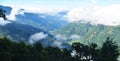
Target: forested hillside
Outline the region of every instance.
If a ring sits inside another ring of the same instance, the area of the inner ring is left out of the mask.
[[[65,37],[69,39],[72,35],[75,35],[80,36],[80,39],[76,40],[77,41],[81,41],[79,42],[84,43],[94,42],[100,45],[103,43],[106,38],[106,37],[110,37],[113,38],[113,41],[120,43],[119,40],[120,40],[119,35],[120,37],[120,26],[111,26],[97,25],[93,25],[88,23],[74,22],[75,23],[71,23],[64,27],[60,29],[53,32],[51,32],[55,35],[58,35],[56,34],[67,36]],[[75,41],[75,40],[70,41],[73,42]]]

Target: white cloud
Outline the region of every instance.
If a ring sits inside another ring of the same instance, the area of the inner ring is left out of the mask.
[[[56,15],[60,12],[70,10],[66,8],[53,9],[47,8],[49,9],[45,8],[35,8],[31,7],[33,8],[27,8],[26,7],[25,12],[38,13],[46,14],[51,15]]]
[[[63,43],[59,41],[54,41],[52,46],[62,48],[65,46],[62,45]]]
[[[88,7],[90,8],[86,7],[83,7],[70,10],[65,17],[71,22],[76,21],[80,21],[85,20],[82,22],[90,22],[94,24],[100,24],[112,26],[120,25],[120,5],[112,5],[110,6],[103,6],[105,7],[100,6]]]
[[[18,19],[14,16],[19,14],[24,15],[24,12],[34,13],[41,14],[56,15],[60,12],[62,11],[66,11],[70,9],[61,8],[57,9],[53,9],[47,8],[49,9],[45,8],[40,8],[36,7],[38,8],[34,7],[25,7],[21,8],[23,7],[11,6],[12,8],[11,14],[9,15],[7,15],[8,20],[16,21],[14,20]]]
[[[72,57],[74,57],[78,54],[77,53],[74,49],[71,54]]]
[[[16,19],[15,15],[19,14],[24,15],[24,10],[23,10],[19,7],[12,7],[12,10],[10,15],[7,15],[8,20],[10,20],[15,21]]]
[[[15,20],[15,18],[16,20],[15,15],[18,14],[18,8],[13,8],[10,15],[9,15],[6,17],[10,20]]]
[[[79,40],[81,37],[78,35],[71,35],[70,39],[75,40]]]
[[[0,26],[4,26],[8,24],[9,23],[10,23],[12,22],[6,21],[2,18],[0,18]]]
[[[32,43],[33,43],[42,39],[45,39],[48,35],[49,34],[45,34],[42,32],[38,32],[40,33],[36,33],[32,35],[29,39],[29,42]]]
[[[66,40],[67,40],[67,37],[65,35],[57,34],[55,37],[56,39],[61,41]]]

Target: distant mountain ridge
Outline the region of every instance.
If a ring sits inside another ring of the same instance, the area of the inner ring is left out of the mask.
[[[70,36],[75,35],[77,35],[81,37],[79,40],[71,40],[71,42],[75,42],[73,41],[77,42],[75,41],[79,42],[84,43],[89,43],[94,42],[98,44],[99,45],[100,45],[105,41],[107,37],[109,37],[113,38],[114,41],[120,43],[119,41],[120,39],[119,35],[120,37],[120,26],[111,26],[97,25],[92,25],[88,23],[74,22],[72,23],[71,23],[64,27],[60,29],[53,32],[52,33],[53,35],[57,35],[58,34],[66,36],[69,40]]]
[[[28,41],[29,41],[29,37],[35,33],[42,32],[49,34],[49,36],[53,36],[48,33],[44,31],[30,26],[16,23],[10,23],[4,26],[0,26],[0,34],[3,35],[7,36],[13,39],[14,40],[23,41],[21,40]]]
[[[60,15],[56,15],[56,16],[44,14],[34,13],[25,12],[24,15],[19,14],[17,15],[16,16],[17,20],[15,21],[23,24],[26,24],[37,28],[42,29],[46,31],[50,31],[61,28],[62,27],[68,24],[69,23],[65,20],[61,18],[63,17]],[[62,15],[63,15],[63,14],[62,13]]]
[[[33,35],[35,38],[31,41],[40,42],[42,42],[40,43],[44,46],[55,46],[61,48],[68,48],[72,47],[68,44],[60,41],[55,38],[56,37],[52,35],[48,32],[50,31],[58,29],[68,24],[68,22],[66,20],[61,17],[67,13],[65,12],[61,12],[57,15],[50,15],[37,13],[25,12],[23,14],[19,14],[20,13],[23,11],[24,11],[24,9],[20,9],[18,12],[18,14],[16,14],[15,13],[15,18],[17,18],[13,21],[11,20],[12,23],[9,23],[3,26],[1,24],[0,29],[0,36],[4,36],[9,38],[15,41],[20,42],[18,41],[23,41],[27,43],[30,43],[30,39]],[[0,8],[6,11],[7,12],[8,12],[8,14],[6,13],[8,15],[10,15],[13,8],[5,6],[0,6]],[[43,36],[45,33],[45,37],[43,38],[42,34]],[[44,39],[39,39],[42,38]],[[33,40],[36,39],[38,40]],[[3,20],[2,22],[4,22]]]
[[[16,19],[14,23],[7,24],[4,28],[4,26],[0,26],[0,31],[2,36],[3,35],[13,38],[14,40],[18,39],[16,40],[24,40],[28,41],[30,36],[34,34],[40,32],[42,32],[49,35],[48,36],[46,39],[44,39],[43,44],[44,43],[45,43],[44,41],[47,40],[56,40],[55,37],[62,38],[69,42],[67,43],[73,43],[71,42],[77,41],[83,43],[87,43],[94,42],[100,45],[101,44],[104,42],[107,37],[111,37],[115,39],[113,40],[119,43],[118,41],[120,40],[119,35],[120,37],[120,26],[112,26],[96,25],[92,25],[88,23],[74,22],[69,23],[66,18],[65,20],[64,17],[67,13],[67,11],[60,12],[57,14],[53,15],[49,15],[44,13],[39,13],[27,12],[25,11],[24,13],[24,9],[20,9],[18,12],[18,13],[23,12],[23,14],[17,14],[15,15]],[[5,6],[0,6],[0,8],[3,8],[8,13],[5,13],[9,15],[14,8]],[[28,30],[30,31],[26,31],[26,29]],[[51,32],[51,34],[48,33]],[[76,38],[78,39],[75,39]]]
[[[19,14],[15,14],[15,19],[16,17],[15,21],[19,23],[24,24],[35,27],[35,28],[42,29],[45,31],[50,31],[61,28],[62,27],[68,24],[68,21],[66,19],[65,20],[63,16],[66,15],[67,11],[59,12],[59,13],[54,15],[50,15],[45,13],[39,13],[29,12],[25,11],[24,13],[24,10],[26,9],[20,8],[17,13]],[[14,10],[14,8],[13,7],[5,6],[0,5],[0,8],[4,10],[5,10],[7,15],[10,15],[12,10]],[[19,13],[23,12],[22,13],[22,14]]]

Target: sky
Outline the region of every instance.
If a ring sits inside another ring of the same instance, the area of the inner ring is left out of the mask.
[[[120,0],[2,0],[1,2],[0,0],[0,4],[3,5],[13,6],[24,7],[34,7],[39,8],[37,7],[44,8],[74,8],[83,6],[87,6],[100,5],[104,6],[109,5],[116,4],[120,4]]]
[[[0,5],[10,6],[15,7],[19,7],[22,8],[27,9],[33,12],[33,11],[36,12],[51,12],[53,14],[55,12],[59,11],[68,10],[68,13],[63,17],[67,19],[68,19],[69,22],[79,21],[86,22],[84,23],[89,22],[93,24],[100,24],[112,26],[120,25],[120,0],[2,0],[1,2],[0,0]],[[17,9],[15,9],[17,8],[13,9],[12,14],[8,17],[13,18],[15,19],[15,16],[14,15],[18,14],[17,11]],[[82,21],[83,20],[85,21]]]

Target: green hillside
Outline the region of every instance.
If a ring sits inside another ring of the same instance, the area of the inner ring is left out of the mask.
[[[107,37],[109,37],[113,38],[114,41],[120,43],[119,41],[120,39],[120,26],[111,26],[97,25],[92,25],[87,23],[73,22],[75,23],[71,23],[64,27],[60,29],[53,32],[51,33],[55,35],[59,34],[64,35],[68,38],[73,35],[77,35],[81,36],[81,39],[80,39],[76,41],[80,41],[82,43],[87,43],[94,42],[100,45],[102,44]],[[75,41],[77,40],[71,40],[73,41],[69,42],[70,43],[74,42]]]
[[[85,24],[81,23],[81,24],[78,22],[74,22],[76,23],[71,23],[64,27],[58,30],[56,30],[53,32],[52,33],[56,35],[57,34],[65,34],[67,36],[74,35],[75,34],[83,36],[86,35],[86,34],[91,27],[92,29],[92,25],[88,24]]]

